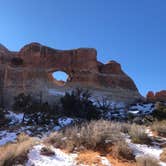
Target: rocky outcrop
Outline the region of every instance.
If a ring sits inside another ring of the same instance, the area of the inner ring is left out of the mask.
[[[148,102],[154,102],[161,101],[166,102],[166,90],[163,90],[155,93],[151,91],[148,92],[146,97]]]
[[[82,48],[70,50],[59,50],[47,47],[42,45],[38,43],[32,43],[25,46],[18,52],[13,52],[8,50],[4,46],[0,45],[0,70],[1,90],[5,96],[11,97],[21,92],[31,92],[35,94],[42,90],[46,95],[49,88],[60,88],[58,85],[60,84],[53,78],[52,73],[56,71],[63,71],[67,73],[68,77],[67,81],[65,85],[62,89],[67,89],[79,86],[87,88],[94,89],[98,91],[107,91],[108,95],[115,96],[119,96],[119,98],[125,98],[132,101],[137,99],[141,97],[133,80],[126,74],[123,71],[120,64],[114,61],[111,61],[106,64],[101,64],[103,63],[97,61],[97,51],[92,48]]]

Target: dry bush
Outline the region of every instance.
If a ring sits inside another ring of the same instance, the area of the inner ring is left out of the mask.
[[[129,136],[130,135],[133,142],[136,143],[143,144],[147,144],[151,143],[151,141],[148,135],[145,131],[145,128],[142,126],[138,126],[140,125],[133,124],[133,126],[132,124],[129,132]]]
[[[133,154],[133,152],[125,141],[121,141],[123,142],[119,142],[115,145],[114,146],[112,149],[112,153],[113,157],[115,157],[119,159],[121,159],[134,160],[135,158]]]
[[[163,160],[161,161],[166,162],[166,147],[161,154],[160,156],[160,160]]]
[[[26,158],[26,154],[31,147],[36,143],[36,140],[34,138],[26,136],[21,135],[21,136],[18,137],[18,141],[16,143],[12,143],[4,145],[5,146],[0,147],[0,166],[9,166],[15,162],[16,162],[18,158],[19,159],[20,159],[22,155],[24,159],[25,156]]]
[[[105,155],[109,153],[120,159],[121,159],[133,160],[134,158],[132,152],[132,151],[127,144],[124,139],[124,137],[121,132],[121,125],[118,123],[113,123],[109,121],[101,120],[97,120],[99,121],[92,121],[88,123],[84,123],[80,125],[67,127],[60,131],[52,134],[45,140],[45,143],[48,143],[53,145],[58,148],[64,149],[70,151],[75,151],[73,150],[81,151],[92,150],[100,152],[101,154]]]
[[[137,166],[159,166],[160,165],[158,160],[152,156],[144,155],[146,156],[142,156],[136,157],[136,162]]]
[[[119,125],[117,125],[108,121],[100,120],[96,121],[92,121],[88,123],[84,123],[80,125],[71,126],[64,129],[49,136],[46,141],[54,145],[55,146],[63,149],[66,148],[70,151],[74,150],[76,148],[78,149],[83,147],[89,149],[95,149],[99,145],[113,144],[116,142],[123,140],[123,138],[120,132],[120,128]]]
[[[166,137],[166,120],[162,120],[164,121],[155,121],[152,126],[153,127],[151,127],[153,131],[157,132],[157,134],[161,136]]]
[[[121,127],[121,132],[124,133],[129,133],[129,132],[131,129],[131,124],[127,123],[119,123],[120,129]]]
[[[20,133],[17,138],[17,142],[21,143],[22,142],[29,140],[30,138],[28,135],[24,133]]]

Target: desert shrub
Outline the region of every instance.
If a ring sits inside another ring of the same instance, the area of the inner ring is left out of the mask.
[[[149,144],[151,141],[146,132],[145,133],[145,128],[142,126],[138,126],[140,125],[133,124],[133,126],[132,124],[129,132],[129,136],[130,135],[132,140],[134,143],[145,144]]]
[[[136,157],[136,162],[137,166],[159,166],[160,165],[158,160],[152,156],[144,155],[146,156],[142,156]]]
[[[14,98],[14,103],[12,107],[13,109],[13,111],[18,112],[22,112],[20,113],[25,112],[26,112],[32,104],[33,101],[31,96],[30,95],[26,95],[23,93],[20,94]]]
[[[151,127],[153,131],[157,132],[158,135],[166,137],[166,120],[162,120],[164,121],[155,121],[152,125]]]
[[[131,124],[129,123],[121,123],[119,124],[121,132],[123,133],[127,133],[128,134],[131,128]]]
[[[116,158],[121,159],[134,160],[135,158],[133,154],[133,152],[125,141],[121,141],[123,142],[117,142],[113,149],[112,150],[112,155]]]
[[[17,138],[17,142],[20,143],[26,141],[30,139],[30,135],[29,137],[28,135],[24,133],[20,133]]]
[[[20,94],[14,98],[13,111],[18,112],[24,113],[23,121],[21,122],[25,122],[25,118],[26,119],[26,123],[31,124],[38,124],[36,125],[43,124],[49,124],[51,119],[54,119],[55,117],[56,112],[50,106],[47,102],[43,103],[42,102],[32,98],[30,95],[26,95],[22,93]]]
[[[36,142],[37,141],[33,138],[29,137],[28,136],[26,140],[18,141],[15,143],[11,143],[4,146],[0,147],[0,166],[7,166],[14,165],[14,163],[18,161],[21,156],[24,158],[25,158],[26,154],[26,152],[27,154],[29,150]]]
[[[164,162],[166,162],[166,147],[160,155],[160,160]]]
[[[104,117],[106,116],[108,112],[111,108],[110,109],[111,105],[110,100],[109,101],[107,97],[103,97],[103,95],[101,98],[96,100],[97,106],[101,113],[101,116]]]
[[[129,112],[127,114],[127,120],[131,122],[132,122],[135,117],[134,114],[133,114]]]
[[[26,118],[28,123],[40,125],[43,124],[49,124],[51,119],[54,119],[54,114],[55,114],[52,109],[49,105],[48,103],[40,103],[36,101],[34,101],[30,107],[28,109],[25,114],[25,118]]]
[[[109,121],[103,120],[97,120],[99,121],[95,121],[85,122],[79,125],[78,124],[73,126],[66,127],[59,131],[51,134],[48,138],[46,138],[44,142],[48,144],[54,145],[55,147],[67,150],[71,152],[74,151],[82,151],[91,150],[96,151],[105,155],[109,153],[115,157],[121,159],[134,160],[133,152],[125,141],[124,137],[121,132],[121,125],[118,123],[113,123]]]
[[[11,121],[5,116],[5,111],[3,107],[0,107],[0,126],[3,125],[3,126],[9,124],[7,123]]]
[[[67,92],[66,93],[61,99],[61,101],[63,112],[65,116],[76,117],[85,119],[89,120],[94,119],[98,119],[100,116],[100,112],[90,99],[91,95],[91,94],[88,90],[84,90],[79,88],[74,89],[71,93]]]
[[[156,103],[155,109],[152,114],[154,118],[159,119],[157,120],[162,120],[166,119],[166,105],[164,104],[165,103],[160,102]]]
[[[62,149],[66,148],[70,151],[75,150],[73,149],[78,149],[78,150],[82,148],[89,149],[94,149],[98,147],[100,145],[103,147],[109,145],[107,144],[112,145],[118,142],[118,141],[122,141],[124,139],[120,132],[120,130],[119,125],[116,125],[108,121],[100,120],[96,121],[93,121],[80,124],[81,125],[70,126],[63,129],[58,132],[51,134],[46,140],[47,143],[50,143],[59,148],[63,148]]]

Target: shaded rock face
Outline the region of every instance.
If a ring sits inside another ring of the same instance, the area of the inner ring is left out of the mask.
[[[66,83],[63,89],[70,87],[74,87],[79,86],[94,89],[103,90],[103,89],[111,93],[113,88],[117,94],[118,90],[126,92],[126,98],[131,95],[133,100],[140,98],[140,95],[135,84],[131,78],[125,74],[121,68],[120,64],[114,61],[111,61],[106,64],[101,64],[103,63],[97,61],[97,53],[95,49],[91,48],[82,48],[70,50],[62,51],[64,50],[58,50],[44,46],[38,43],[32,43],[25,46],[18,52],[12,52],[5,48],[4,46],[0,45],[0,70],[1,90],[5,96],[11,97],[21,92],[29,92],[36,93],[40,91],[47,91],[48,88],[54,88],[59,87],[52,75],[53,72],[58,71],[62,71],[68,73],[68,78]],[[125,98],[125,94],[120,94],[123,98]]]
[[[148,92],[146,97],[148,102],[154,102],[161,101],[166,102],[166,90],[163,90],[155,93],[151,91]]]

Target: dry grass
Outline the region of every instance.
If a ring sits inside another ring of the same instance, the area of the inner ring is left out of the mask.
[[[160,160],[163,160],[161,161],[166,162],[166,147],[161,154],[160,156]]]
[[[153,131],[154,131],[159,135],[165,137],[166,137],[166,120],[162,120],[164,121],[157,121],[153,123],[152,127],[151,127]]]
[[[5,145],[2,147],[0,147],[0,166],[9,166],[14,163],[17,163],[17,161],[24,162],[24,161],[26,157],[26,155],[29,149],[36,143],[35,139],[27,136],[23,134],[21,134],[18,138],[16,143],[12,143]]]
[[[137,166],[159,166],[160,165],[158,160],[156,159],[152,156],[145,155],[147,156],[141,156],[136,158],[136,162]]]
[[[133,126],[132,124],[129,132],[129,136],[130,135],[132,140],[134,143],[145,144],[150,144],[151,142],[151,141],[146,132],[145,133],[145,128],[142,126],[137,125],[133,124]]]
[[[121,132],[129,134],[128,133],[130,132],[131,128],[131,124],[127,123],[118,123],[119,127],[120,125]]]
[[[124,141],[123,142],[119,142],[112,148],[112,152],[111,155],[116,158],[122,160],[126,159],[127,160],[134,160],[135,158],[133,154],[133,151],[129,148],[128,144]]]
[[[122,134],[121,136],[119,125],[114,124],[108,121],[100,120],[98,121],[92,121],[88,123],[85,123],[80,125],[68,127],[63,130],[62,130],[51,135],[47,138],[46,142],[53,144],[56,147],[63,149],[67,149],[70,151],[77,149],[77,150],[85,148],[86,149],[94,149],[98,147],[99,145],[103,145],[104,146],[108,144],[115,144],[115,142],[122,141],[123,139]]]
[[[45,141],[45,143],[53,145],[57,148],[64,149],[70,152],[75,151],[79,151],[79,152],[87,150],[93,150],[98,152],[103,155],[105,155],[109,153],[118,158],[121,159],[133,160],[134,158],[132,154],[132,150],[131,150],[126,142],[125,143],[124,137],[121,133],[122,128],[120,124],[118,123],[113,123],[109,121],[99,120],[97,121],[92,121],[88,123],[84,123],[80,125],[68,127],[58,132],[51,134]]]

